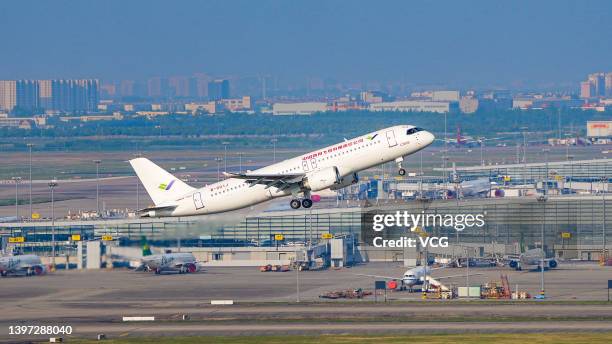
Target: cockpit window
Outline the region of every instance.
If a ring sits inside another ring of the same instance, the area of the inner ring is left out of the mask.
[[[412,128],[411,128],[407,130],[407,135],[411,135],[420,131],[423,131],[424,129],[416,127]]]

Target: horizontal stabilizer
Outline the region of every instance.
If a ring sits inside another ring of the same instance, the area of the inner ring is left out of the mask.
[[[142,209],[137,211],[137,215],[141,216],[142,217],[157,217],[164,213],[169,213],[173,211],[178,206],[174,205],[170,205],[172,206],[149,207]]]

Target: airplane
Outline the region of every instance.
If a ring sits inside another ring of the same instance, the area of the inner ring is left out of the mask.
[[[170,271],[177,272],[180,274],[185,273],[194,273],[199,270],[197,262],[193,254],[191,253],[180,253],[182,252],[175,253],[168,251],[162,254],[157,254],[153,255],[144,235],[141,239],[143,257],[141,261],[141,266],[136,270],[142,270],[153,271],[157,274]]]
[[[192,253],[180,252],[171,252],[169,251],[162,254],[157,254],[143,257],[142,262],[142,268],[148,271],[153,271],[157,274],[161,274],[163,272],[178,272],[179,274],[188,273],[196,273],[199,269],[197,261]]]
[[[457,126],[456,138],[439,139],[446,143],[457,148],[462,147],[466,147],[470,148],[484,146],[486,141],[502,140],[506,138],[500,137],[489,138],[481,137],[475,138],[471,136],[462,135],[461,130],[459,126]]]
[[[42,275],[47,271],[46,267],[42,263],[40,257],[36,255],[14,255],[10,256],[0,257],[0,274],[3,278],[9,275],[26,275],[24,276]]]
[[[439,280],[457,277],[465,277],[467,274],[462,274],[437,277],[433,278],[431,275],[432,271],[442,269],[445,267],[434,268],[423,266],[416,267],[406,270],[402,277],[398,277],[375,275],[357,274],[361,276],[380,278],[388,280],[401,281],[400,290],[407,290],[412,291],[414,286],[419,285],[427,284],[442,287],[442,289],[447,288],[439,282]],[[474,274],[469,274],[470,276],[475,275],[481,275],[481,273]],[[421,288],[428,288],[425,286]]]
[[[435,139],[434,135],[420,128],[409,125],[399,125],[370,133],[290,159],[246,173],[225,173],[228,179],[197,189],[190,186],[145,158],[137,158],[129,161],[153,202],[154,206],[139,210],[138,214],[143,217],[168,217],[201,215],[225,212],[248,207],[277,197],[292,196],[290,203],[291,209],[309,208],[313,205],[310,193],[326,189],[337,190],[358,182],[358,172],[393,160],[397,163],[399,175],[405,175],[406,171],[402,166],[403,157],[419,151],[430,145]]]
[[[446,190],[447,195],[451,198],[458,197],[457,193],[461,198],[472,197],[487,197],[491,191],[492,187],[495,183],[490,182],[488,178],[480,178],[472,180],[465,180],[457,183],[455,188],[453,189]]]
[[[541,248],[534,248],[527,251],[521,254],[517,257],[513,257],[509,258],[508,266],[518,271],[520,271],[524,269],[540,271],[541,269],[543,252]],[[544,258],[544,270],[557,268],[558,264],[557,260],[553,258]]]

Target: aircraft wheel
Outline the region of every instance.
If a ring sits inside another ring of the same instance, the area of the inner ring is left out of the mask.
[[[1,271],[0,274],[2,277],[6,277],[8,274],[8,272],[6,271]]]
[[[404,168],[400,168],[398,172],[399,175],[402,176],[406,175],[406,170]]]
[[[158,268],[156,269],[155,270],[155,274],[158,274],[158,276],[161,272],[162,271]]]
[[[310,199],[306,199],[302,200],[302,206],[305,208],[309,208],[313,205],[313,201]]]
[[[301,204],[302,203],[298,200],[296,199],[292,199],[294,200],[291,200],[290,205],[292,209],[296,209],[300,208]]]

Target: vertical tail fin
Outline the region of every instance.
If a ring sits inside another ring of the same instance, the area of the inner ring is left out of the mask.
[[[129,161],[132,167],[156,206],[164,205],[168,202],[173,201],[195,189],[191,187],[149,160],[145,158],[137,158]]]
[[[141,236],[141,241],[142,253],[143,257],[149,256],[153,254],[152,253],[146,237],[145,235]]]

